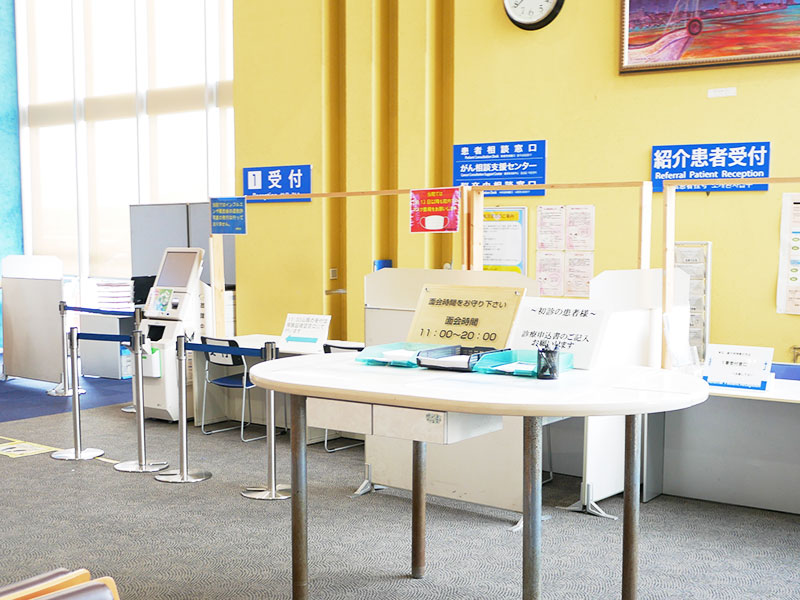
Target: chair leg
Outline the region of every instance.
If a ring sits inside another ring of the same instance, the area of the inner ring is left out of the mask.
[[[203,394],[203,398],[201,416],[201,432],[206,435],[232,430],[237,428],[237,426],[233,426],[225,428],[221,428],[210,430],[206,430],[205,425],[205,418],[206,400],[207,388],[208,382],[207,377],[204,377]]]
[[[333,448],[329,448],[328,443],[328,429],[324,429],[324,447],[325,451],[329,453],[333,453],[342,450],[364,445],[364,441],[358,441],[352,444],[344,445],[339,447]]]
[[[249,438],[245,438],[244,434],[245,422],[244,418],[245,416],[245,402],[250,410],[250,421],[246,424],[249,425],[252,423],[252,409],[250,403],[250,396],[249,389],[243,387],[242,400],[242,407],[241,420],[240,437],[243,443],[249,442],[267,438],[266,434],[262,436],[258,436]]]

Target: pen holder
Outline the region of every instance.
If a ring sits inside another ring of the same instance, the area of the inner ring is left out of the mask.
[[[559,378],[559,350],[555,350],[539,349],[537,359],[537,378],[550,380]]]

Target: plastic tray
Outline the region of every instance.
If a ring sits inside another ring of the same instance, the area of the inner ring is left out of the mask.
[[[422,367],[433,369],[457,371],[465,372],[471,371],[480,358],[486,354],[492,352],[499,352],[499,350],[487,347],[466,347],[458,346],[448,346],[429,350],[419,351],[417,358],[417,364]]]
[[[417,367],[417,354],[421,351],[444,348],[448,346],[432,344],[405,342],[398,342],[394,343],[384,344],[367,347],[354,359],[358,362],[374,366]]]
[[[537,362],[538,352],[534,350],[505,350],[497,352],[488,353],[479,359],[472,370],[483,373],[537,377]],[[573,354],[568,352],[559,352],[559,370],[562,372],[573,368]]]

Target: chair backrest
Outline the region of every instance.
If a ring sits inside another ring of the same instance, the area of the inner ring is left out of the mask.
[[[220,352],[205,352],[205,357],[207,362],[215,365],[224,366],[239,366],[244,365],[243,356],[227,354]],[[201,336],[201,340],[203,344],[226,346],[235,348],[239,347],[237,341],[230,339],[224,339]]]
[[[47,594],[68,588],[89,581],[91,576],[87,569],[79,569],[74,571],[58,574],[54,576],[49,576],[53,573],[48,573],[19,582],[12,591],[6,592],[4,587],[3,592],[0,596],[0,600],[27,600],[41,597]]]
[[[36,600],[120,600],[116,584],[112,577],[102,577],[37,598]]]

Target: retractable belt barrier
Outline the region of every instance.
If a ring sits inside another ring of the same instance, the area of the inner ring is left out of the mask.
[[[266,348],[245,348],[219,345],[187,343],[184,345],[186,351],[193,351],[215,353],[242,356],[250,356],[257,357],[267,360]]]
[[[168,471],[155,476],[156,481],[171,483],[193,483],[203,481],[211,477],[211,473],[207,471],[190,471],[188,467],[188,442],[187,423],[186,370],[186,346],[207,346],[200,344],[186,344],[184,336],[178,336],[176,344],[178,367],[179,409],[179,451],[180,469]],[[211,346],[215,348],[228,348],[219,346]]]
[[[61,316],[62,367],[62,380],[57,386],[46,393],[51,396],[62,397],[70,396],[73,392],[70,388],[69,359],[68,355],[66,315],[67,311],[98,314],[121,317],[134,317],[134,330],[139,330],[142,317],[142,308],[137,308],[133,311],[120,311],[69,306],[65,301],[59,301],[59,312]],[[129,342],[130,338],[126,336],[117,336],[122,339],[113,339],[106,337],[86,337],[90,334],[78,334],[81,339],[101,341],[108,341]],[[84,390],[78,389],[78,393],[84,393]],[[99,336],[105,334],[91,334]]]
[[[95,458],[104,454],[104,451],[96,448],[81,448],[80,398],[80,394],[78,376],[78,338],[79,336],[77,328],[72,327],[69,332],[69,343],[72,362],[72,399],[73,427],[74,447],[52,453],[51,457],[58,460],[87,460]]]

